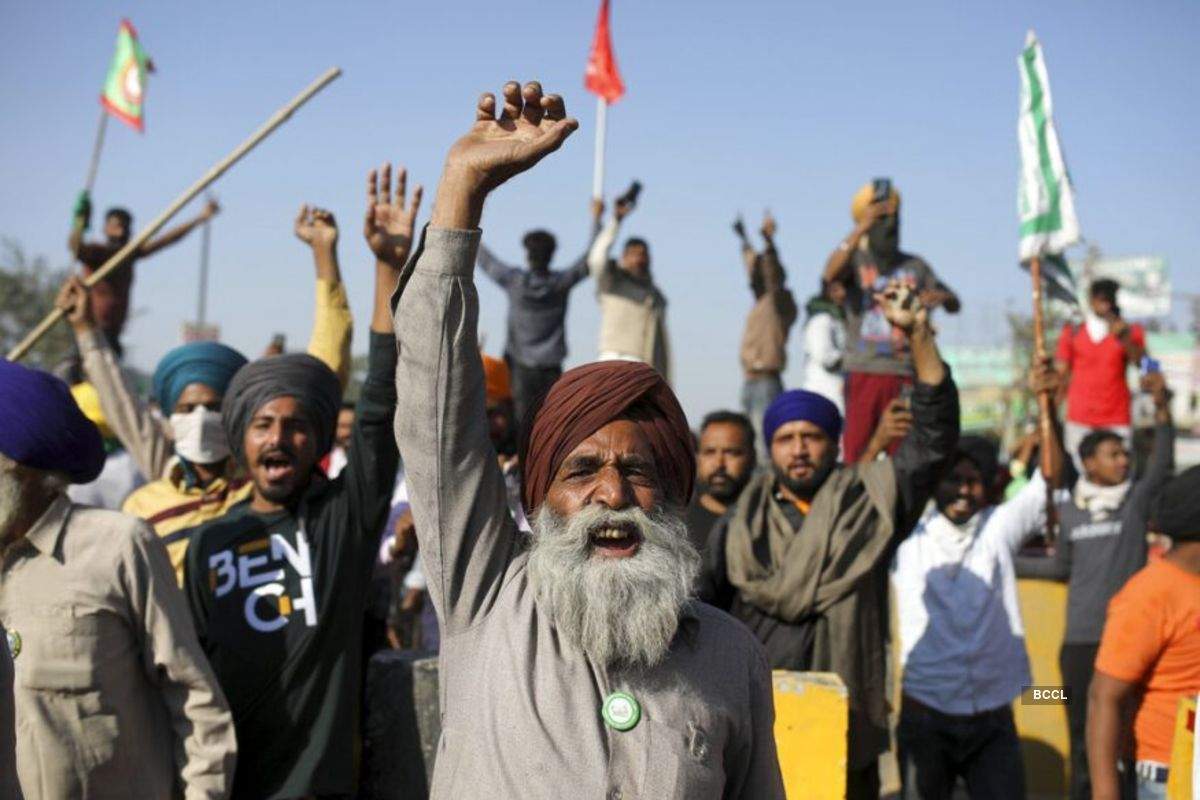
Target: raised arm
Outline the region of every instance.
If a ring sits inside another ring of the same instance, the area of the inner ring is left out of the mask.
[[[580,255],[563,270],[563,274],[569,286],[574,286],[589,276],[590,270],[588,259],[593,245],[601,232],[601,221],[604,209],[604,202],[593,197],[590,201],[591,225],[590,239],[587,247]]]
[[[1141,381],[1142,388],[1151,393],[1155,407],[1155,430],[1152,449],[1146,469],[1131,491],[1129,502],[1138,509],[1137,516],[1144,519],[1149,515],[1150,505],[1168,479],[1171,468],[1175,441],[1175,431],[1170,410],[1171,394],[1161,372],[1147,374]],[[1136,528],[1131,528],[1130,533],[1136,535]]]
[[[848,279],[852,255],[858,247],[860,242],[877,220],[896,212],[896,200],[890,199],[871,203],[868,207],[863,217],[833,251],[828,258],[823,274],[823,282]]]
[[[880,454],[887,452],[894,443],[903,440],[911,432],[913,425],[913,416],[906,402],[898,397],[890,402],[883,412],[866,448],[859,459],[859,464],[876,460]]]
[[[740,255],[748,278],[752,285],[757,256],[757,253],[747,234],[743,218],[740,214],[731,226],[739,242]]]
[[[939,472],[952,457],[959,437],[959,413],[958,392],[938,351],[928,309],[920,302],[916,293],[900,282],[892,280],[884,291],[875,296],[889,322],[905,333],[910,344],[915,374],[915,382],[910,403],[913,429],[902,443],[893,460],[900,492],[899,532],[906,533],[916,521],[932,493]]]
[[[337,253],[338,229],[334,216],[327,210],[306,205],[302,205],[294,225],[295,236],[311,248],[316,274],[316,294],[313,326],[307,352],[325,363],[336,374],[344,390],[348,382],[351,358],[352,318],[344,285],[341,276]]]
[[[85,189],[79,194],[73,211],[72,224],[68,239],[68,250],[77,259],[81,258],[84,242],[83,236],[84,232],[89,226],[92,208],[89,192]]]
[[[490,610],[520,540],[507,508],[507,489],[488,435],[482,367],[477,343],[478,301],[473,275],[483,205],[489,192],[559,148],[579,124],[566,116],[562,99],[555,95],[543,96],[540,84],[505,84],[499,118],[495,96],[486,93],[478,100],[474,125],[448,152],[431,220],[419,247],[404,269],[392,302],[398,348],[396,438],[405,466],[423,567],[445,637],[451,636],[484,616]]]
[[[137,397],[136,393],[127,383],[116,358],[105,336],[95,326],[85,286],[79,276],[70,276],[60,291],[56,304],[63,310],[72,329],[80,352],[85,376],[96,390],[105,419],[121,444],[130,454],[147,480],[152,481],[162,476],[174,452],[174,446],[169,433],[169,422],[153,414]],[[165,409],[164,415],[170,414],[171,409]]]
[[[620,226],[623,220],[635,207],[633,203],[626,201],[618,201],[614,207],[612,216],[607,224],[603,226],[594,239],[587,260],[590,273],[594,279],[598,279],[608,267],[612,248],[615,243]]]
[[[1136,328],[1114,313],[1109,319],[1111,331],[1123,348],[1128,362],[1137,365],[1146,353],[1144,335],[1140,328]]]
[[[220,211],[220,207],[215,200],[209,199],[201,213],[191,220],[175,227],[153,238],[142,245],[138,252],[140,256],[144,257],[152,255],[163,249],[176,243],[182,239],[198,226],[208,221]]]
[[[502,261],[488,248],[481,242],[478,249],[477,263],[492,280],[505,289],[520,270]]]
[[[387,518],[399,461],[397,445],[391,428],[396,401],[395,379],[397,350],[389,300],[412,246],[414,228],[422,193],[421,186],[415,188],[411,202],[407,200],[406,174],[403,168],[397,170],[395,194],[392,194],[392,166],[386,162],[380,169],[369,172],[364,237],[375,258],[374,296],[369,337],[367,373],[359,395],[346,465],[341,475],[346,490],[339,500],[343,504],[335,513],[344,513],[356,521],[355,528],[362,539],[360,551],[365,556],[364,567],[368,568],[375,561],[379,531]]]

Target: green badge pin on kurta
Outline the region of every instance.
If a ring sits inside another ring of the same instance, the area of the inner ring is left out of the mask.
[[[7,645],[12,658],[15,660],[20,653],[22,645],[21,635],[16,631],[11,630],[6,631]]]
[[[605,699],[602,708],[602,716],[606,724],[615,730],[623,732],[628,731],[635,727],[640,720],[641,711],[639,703],[630,695],[623,692],[613,692]]]

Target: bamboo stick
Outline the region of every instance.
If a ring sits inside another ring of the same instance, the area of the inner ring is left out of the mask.
[[[165,210],[98,269],[85,279],[84,283],[91,287],[124,264],[128,258],[159,230],[184,206],[198,195],[281,125],[298,109],[331,82],[341,75],[340,67],[332,67],[314,81],[291,101],[273,114],[263,125],[229,154],[211,168],[168,206]],[[63,315],[63,311],[56,307],[17,345],[8,354],[8,359],[14,361],[23,357],[32,347]]]

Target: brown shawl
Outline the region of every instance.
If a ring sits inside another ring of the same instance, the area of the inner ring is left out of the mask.
[[[851,767],[861,767],[887,746],[886,678],[884,653],[886,637],[886,562],[895,531],[898,491],[891,460],[836,468],[819,490],[800,530],[795,532],[779,504],[773,499],[775,480],[771,472],[758,476],[743,492],[732,513],[725,545],[729,581],[737,590],[742,601],[783,622],[793,624],[816,617],[811,669],[837,672],[847,686],[851,707]]]

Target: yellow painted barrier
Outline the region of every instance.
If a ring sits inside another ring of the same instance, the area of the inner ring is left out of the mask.
[[[1169,767],[1166,800],[1193,800],[1200,795],[1193,791],[1200,788],[1193,786],[1193,778],[1197,707],[1197,697],[1180,698],[1172,744],[1172,752]]]
[[[1065,705],[1022,705],[1018,698],[1013,707],[1025,770],[1027,792],[1031,798],[1062,798],[1067,794],[1070,767],[1068,726]],[[1062,680],[1059,664],[1059,652],[1065,631],[1067,587],[1061,582],[1037,579],[1018,579],[1018,596],[1025,633],[1033,685],[1046,686],[1061,686]],[[1076,697],[1071,702],[1086,702],[1086,697]]]
[[[835,673],[774,671],[773,675],[775,710],[774,732],[786,795],[791,800],[844,800],[847,763],[848,701],[846,687]]]

